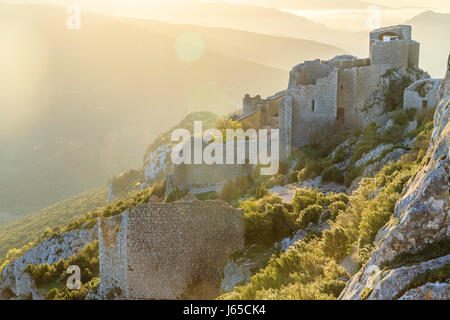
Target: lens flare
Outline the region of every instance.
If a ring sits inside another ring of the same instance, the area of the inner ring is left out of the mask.
[[[193,62],[201,58],[204,52],[205,48],[205,42],[203,38],[198,34],[194,32],[185,32],[180,34],[177,38],[175,42],[175,49],[179,58],[185,62]]]

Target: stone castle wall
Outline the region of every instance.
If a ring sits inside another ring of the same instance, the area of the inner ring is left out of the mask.
[[[404,103],[403,107],[405,110],[414,108],[419,111],[425,108],[433,108],[437,106],[439,99],[438,89],[442,82],[442,79],[425,79],[417,81],[407,88],[404,93]]]
[[[127,265],[127,242],[127,215],[124,214],[110,218],[100,218],[98,224],[100,268],[100,292],[106,296],[109,291],[115,288],[120,288],[125,296],[127,293],[126,271]]]
[[[232,180],[238,177],[246,176],[252,174],[254,167],[255,166],[243,164],[210,164],[212,165],[204,164],[181,164],[175,168],[174,173],[168,177],[169,181],[169,185],[168,190],[172,190],[175,188],[182,190],[189,189],[193,187],[208,185],[213,185],[225,181]]]
[[[218,283],[227,258],[234,252],[244,248],[244,232],[242,212],[219,200],[205,201],[182,200],[168,204],[145,204],[134,208],[123,214],[121,219],[103,219],[99,226],[101,237],[100,248],[101,290],[104,294],[118,286],[127,298],[144,299],[175,299],[181,297],[189,286],[196,282]],[[116,229],[115,225],[120,225],[120,231],[113,236],[111,232]]]
[[[293,100],[292,107],[292,146],[297,148],[313,142],[311,135],[332,124],[336,120],[337,106],[337,92],[338,72],[336,70],[326,78],[318,79],[316,85],[307,85],[301,86],[288,91]]]
[[[350,79],[352,79],[353,84],[344,84],[344,88],[353,86],[352,95],[347,98],[353,100],[353,103],[348,105],[346,111],[346,118],[355,127],[363,128],[372,122],[374,120],[367,117],[363,110],[367,106],[367,101],[371,95],[376,89],[382,75],[386,73],[387,70],[392,67],[389,65],[376,65],[367,67],[350,69],[349,71],[345,70],[344,72],[349,72],[351,75]]]
[[[410,41],[401,40],[386,42],[378,41],[372,44],[371,51],[371,65],[384,65],[388,64],[394,67],[407,67],[409,62],[409,57]]]

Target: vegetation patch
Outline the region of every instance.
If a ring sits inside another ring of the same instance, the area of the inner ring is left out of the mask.
[[[409,266],[414,265],[450,254],[450,239],[447,238],[434,243],[421,251],[416,253],[404,252],[398,255],[390,261],[385,263],[381,266],[382,268],[391,269],[397,268],[403,266]]]
[[[414,277],[414,279],[394,296],[394,299],[397,299],[404,295],[408,290],[417,288],[427,283],[432,283],[436,282],[443,283],[447,281],[450,277],[450,263],[448,263],[443,266],[439,268],[433,269],[429,269],[422,273]]]

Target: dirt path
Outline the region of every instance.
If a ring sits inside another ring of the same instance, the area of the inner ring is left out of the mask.
[[[267,190],[281,197],[285,203],[291,203],[293,199],[295,194],[296,188],[318,188],[322,192],[326,193],[333,192],[337,193],[342,192],[346,192],[346,187],[335,183],[322,183],[321,177],[317,177],[317,178],[300,183],[296,183],[290,184],[283,186],[276,186]]]
[[[282,198],[283,202],[287,203],[291,203],[295,194],[296,189],[295,186],[296,185],[288,185],[284,186],[276,186],[268,190],[271,192],[277,195]]]
[[[351,249],[352,249],[350,254],[345,257],[344,258],[341,262],[340,265],[346,269],[348,273],[352,276],[357,272],[357,264],[358,260],[357,247],[355,244]]]

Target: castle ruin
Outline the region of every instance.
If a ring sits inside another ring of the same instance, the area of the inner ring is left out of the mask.
[[[406,110],[411,109],[422,110],[428,108],[435,108],[439,101],[439,95],[438,90],[443,80],[441,79],[423,79],[415,82],[405,89],[404,96],[404,103],[403,108]]]
[[[222,271],[228,257],[234,252],[244,248],[244,231],[242,211],[234,208],[220,200],[200,201],[191,195],[172,203],[147,203],[133,208],[120,215],[109,218],[101,218],[98,225],[100,269],[100,291],[103,296],[118,289],[122,296],[128,299],[176,299],[184,296],[190,286],[196,283],[210,283],[218,287]]]
[[[366,104],[367,100],[376,88],[381,76],[389,69],[400,68],[417,67],[419,62],[419,43],[411,39],[411,26],[401,25],[371,31],[369,44],[370,58],[361,59],[348,55],[339,56],[327,61],[315,60],[302,63],[294,67],[290,73],[288,89],[266,99],[257,96],[252,98],[247,94],[243,100],[243,115],[238,118],[246,127],[258,128],[277,127],[280,131],[280,156],[282,160],[290,156],[292,150],[312,143],[314,134],[337,125],[352,128],[363,128],[373,120],[366,116],[363,110]]]

